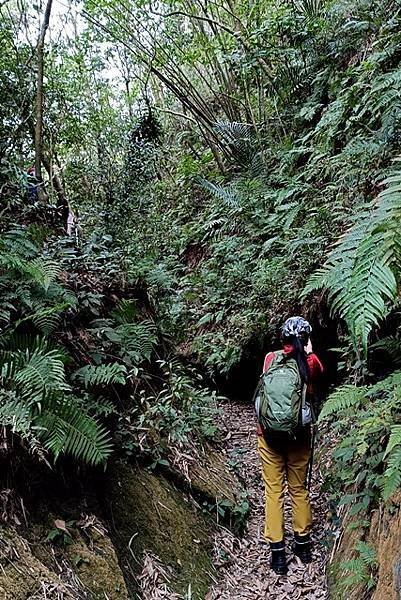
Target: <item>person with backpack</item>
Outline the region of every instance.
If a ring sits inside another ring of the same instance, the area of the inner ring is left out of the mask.
[[[312,559],[310,536],[312,525],[312,515],[310,501],[306,482],[308,469],[311,465],[312,443],[312,429],[315,422],[312,385],[323,372],[323,367],[318,357],[313,352],[310,337],[312,327],[304,318],[298,316],[287,319],[282,328],[283,350],[268,353],[265,357],[262,376],[255,395],[255,407],[258,418],[258,450],[261,458],[263,478],[265,485],[265,538],[270,543],[272,568],[277,574],[284,575],[288,572],[287,566],[284,539],[284,496],[286,481],[291,500],[294,537],[293,552],[305,563],[310,563]]]

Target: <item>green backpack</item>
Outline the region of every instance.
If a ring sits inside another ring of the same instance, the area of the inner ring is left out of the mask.
[[[287,357],[283,351],[274,352],[274,357],[267,370],[262,376],[255,393],[255,409],[260,424],[265,432],[273,432],[279,434],[294,434],[297,427],[302,424],[302,410],[305,406],[306,388],[301,379],[297,363],[295,359]]]

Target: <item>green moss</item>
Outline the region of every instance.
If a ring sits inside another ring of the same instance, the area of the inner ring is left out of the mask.
[[[192,468],[190,472],[192,487],[195,492],[207,499],[220,501],[225,500],[229,501],[234,506],[241,495],[242,489],[238,480],[229,470],[225,459],[211,448],[208,448],[205,454],[203,462],[197,462]]]
[[[78,576],[89,596],[93,600],[104,600],[105,596],[111,600],[127,600],[128,596],[122,572],[119,566],[113,545],[108,537],[91,531],[91,540],[89,546],[80,534],[76,534],[72,543],[66,546],[64,553],[72,568]]]
[[[56,577],[58,572],[60,563],[68,566],[78,577],[80,590],[87,593],[91,600],[105,599],[105,593],[110,600],[128,600],[128,595],[123,575],[116,556],[115,549],[107,533],[93,526],[87,527],[84,532],[75,527],[70,528],[71,539],[70,543],[47,542],[47,535],[54,526],[57,515],[53,513],[41,514],[43,521],[30,525],[29,532],[29,548],[35,560]]]
[[[171,588],[176,592],[182,594],[186,592],[190,583],[194,600],[203,599],[209,587],[213,570],[211,559],[211,551],[212,525],[193,505],[189,500],[168,481],[151,473],[122,464],[114,465],[110,475],[110,489],[108,500],[112,520],[115,531],[115,543],[119,550],[122,561],[127,573],[137,574],[141,569],[144,550],[150,551],[159,557],[162,562],[171,568],[172,573]],[[133,575],[129,580],[130,592],[135,591],[135,581]]]
[[[74,596],[60,580],[55,573],[50,570],[39,560],[31,553],[30,547],[26,540],[20,536],[17,532],[11,529],[7,530],[2,528],[0,532],[0,597],[4,600],[26,600],[32,596],[33,592],[56,587],[65,600],[73,600]]]

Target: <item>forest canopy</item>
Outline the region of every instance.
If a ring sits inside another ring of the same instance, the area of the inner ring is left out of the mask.
[[[111,456],[138,458],[153,469],[174,465],[185,448],[195,449],[217,436],[216,405],[220,385],[236,372],[249,379],[239,396],[255,384],[261,355],[279,339],[279,325],[291,314],[303,313],[321,335],[320,345],[328,357],[330,378],[347,383],[329,398],[321,418],[335,420],[339,440],[334,479],[347,490],[356,514],[389,498],[400,487],[400,338],[399,331],[401,171],[401,7],[398,1],[360,0],[42,0],[33,4],[23,0],[0,1],[0,343],[0,422],[4,427],[4,443],[49,464],[69,455],[77,462],[103,466]]]

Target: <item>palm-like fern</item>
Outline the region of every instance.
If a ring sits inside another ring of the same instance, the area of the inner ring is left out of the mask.
[[[125,366],[118,363],[111,363],[113,364],[101,365],[96,366],[94,365],[88,365],[79,369],[79,370],[75,372],[74,377],[76,379],[83,382],[86,388],[103,385],[109,385],[112,383],[125,384],[126,370]]]
[[[322,420],[330,416],[337,414],[341,411],[354,407],[359,407],[365,398],[366,388],[362,387],[358,387],[351,385],[345,385],[333,392],[326,401],[320,414],[319,419]]]
[[[234,122],[219,122],[215,124],[215,131],[220,134],[223,143],[227,145],[237,163],[247,168],[251,165],[256,153],[258,149],[257,141],[253,127],[249,124]]]
[[[398,225],[401,212],[401,172],[385,180],[386,188],[380,193],[375,203],[367,207],[364,213],[358,215],[358,221],[340,238],[323,267],[311,277],[304,291],[304,295],[314,289],[323,288],[327,290],[332,312],[337,314],[345,320],[356,348],[361,345],[362,355],[366,357],[368,340],[371,331],[388,313],[395,300],[397,293],[397,284],[396,280],[399,270],[401,235]]]
[[[313,20],[319,17],[324,7],[324,2],[321,0],[297,0],[294,4],[299,11],[312,21]]]
[[[82,410],[78,402],[70,393],[70,386],[66,383],[63,356],[55,349],[48,349],[45,341],[41,346],[38,342],[34,350],[3,350],[1,354],[0,373],[2,388],[0,396],[0,421],[3,425],[11,426],[13,431],[25,438],[30,439],[36,436],[46,449],[50,450],[56,457],[61,453],[68,453],[91,464],[96,464],[105,460],[111,452],[111,445],[108,432]]]
[[[51,400],[44,405],[42,411],[35,419],[35,426],[39,427],[39,438],[47,449],[51,451],[56,459],[61,453],[70,454],[75,458],[94,465],[104,462],[111,452],[112,448],[109,434],[105,428],[100,425],[93,419],[78,409],[76,400],[72,397],[63,396],[55,401]]]

